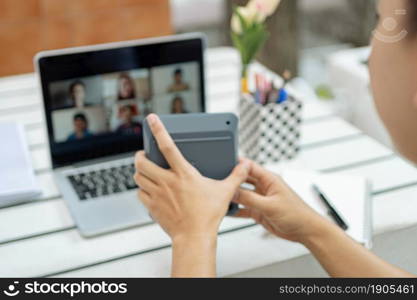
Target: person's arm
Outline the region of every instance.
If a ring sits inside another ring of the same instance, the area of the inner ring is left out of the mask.
[[[213,180],[202,176],[194,167],[185,160],[161,122],[156,115],[150,114],[147,119],[159,148],[170,166],[168,170],[158,166],[146,158],[145,154],[142,150],[136,154],[135,163],[136,169],[135,180],[139,187],[139,198],[148,209],[153,218],[159,223],[172,240],[172,277],[212,277],[216,275],[216,252],[217,234],[219,226],[228,209],[230,203],[240,186],[247,178],[249,163],[244,161],[237,166],[229,177],[222,181]]]
[[[384,261],[353,240],[341,229],[315,212],[279,177],[267,171],[253,162],[250,170],[248,183],[255,185],[255,191],[241,190],[236,201],[246,207],[238,212],[238,217],[252,218],[273,234],[286,239],[304,244],[312,253],[328,273],[334,277],[409,277],[413,275]]]
[[[172,277],[216,277],[216,259],[217,237],[217,233],[200,236],[182,237],[173,240],[172,251],[172,271],[171,273]]]
[[[330,276],[335,277],[414,277],[413,275],[405,271],[386,262],[352,239],[342,230],[335,225],[325,222],[321,222],[315,225],[317,232],[306,237],[302,242],[313,254]]]

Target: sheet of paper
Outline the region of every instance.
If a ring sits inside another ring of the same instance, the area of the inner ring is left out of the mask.
[[[316,184],[322,192],[330,201],[337,211],[349,226],[347,232],[352,238],[361,243],[368,243],[367,227],[370,223],[371,213],[367,204],[368,198],[368,188],[367,179],[360,177],[333,175],[322,175],[315,172],[298,169],[281,167],[270,170],[281,175],[287,183],[301,198],[321,215],[334,222],[328,214],[328,209],[312,190],[312,185]]]
[[[0,135],[4,143],[0,148],[0,205],[4,205],[12,203],[14,201],[25,200],[31,197],[35,197],[39,195],[41,191],[35,177],[32,165],[29,156],[28,148],[24,136],[23,126],[12,123],[0,123]]]
[[[347,223],[349,226],[348,233],[356,240],[360,242],[365,242],[365,236],[366,216],[367,187],[367,183],[365,179],[360,177],[356,177],[328,175],[321,175],[316,177],[315,182],[319,187],[323,193],[332,203],[338,212]]]

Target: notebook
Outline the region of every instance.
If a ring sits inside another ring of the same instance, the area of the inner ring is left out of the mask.
[[[355,240],[368,248],[372,248],[372,218],[371,199],[370,194],[371,186],[368,180],[362,177],[339,175],[321,174],[309,171],[301,170],[285,169],[278,171],[287,183],[302,199],[320,214],[331,221],[336,224],[328,214],[327,208],[312,190],[312,185],[316,184],[349,227],[346,232]]]
[[[0,135],[1,139],[4,144],[0,147],[0,206],[6,206],[29,200],[35,199],[41,195],[41,190],[35,176],[31,162],[27,144],[25,138],[23,126],[13,123],[0,123]]]

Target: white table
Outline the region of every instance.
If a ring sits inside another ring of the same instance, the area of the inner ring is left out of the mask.
[[[156,224],[126,230],[89,239],[81,237],[53,181],[45,141],[43,114],[37,83],[33,74],[0,79],[0,121],[18,121],[24,123],[36,172],[43,189],[42,199],[33,202],[0,209],[0,277],[41,276],[97,276],[104,277],[169,276],[171,251],[169,239]],[[310,168],[324,172],[358,174],[367,176],[373,182],[374,229],[375,233],[374,251],[390,261],[417,273],[417,170],[385,147],[364,135],[360,131],[316,104],[306,101],[301,154],[298,160]],[[320,276],[325,274],[304,247],[267,235],[261,227],[247,220],[227,218],[222,222],[218,246],[218,276]],[[210,49],[207,55],[208,107],[210,111],[235,111],[239,93],[239,62],[237,54],[231,48]],[[2,146],[7,146],[6,140]]]

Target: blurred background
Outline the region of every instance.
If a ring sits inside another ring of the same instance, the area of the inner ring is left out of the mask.
[[[210,47],[231,45],[229,34],[229,22],[233,4],[246,5],[246,0],[72,0],[0,0],[0,41],[2,54],[0,60],[0,76],[32,71],[31,60],[35,52],[45,49],[52,49],[107,42],[194,31],[202,31],[208,35]],[[269,21],[268,26],[273,33],[268,46],[260,58],[277,71],[290,67],[295,73],[303,62],[299,60],[317,53],[320,49],[326,52],[343,48],[367,45],[375,17],[374,0],[283,0],[278,12]]]
[[[32,56],[40,50],[60,48],[196,31],[205,32],[208,37],[209,47],[218,47],[231,46],[230,33],[230,19],[233,5],[246,4],[247,0],[48,0],[0,0],[0,77],[23,73],[33,72]],[[288,68],[296,78],[293,83],[313,99],[320,102],[367,133],[385,144],[390,146],[390,142],[375,113],[369,91],[369,80],[366,66],[369,40],[376,19],[375,0],[283,0],[276,14],[268,20],[268,27],[272,36],[258,57],[259,61],[274,71],[280,74]]]

